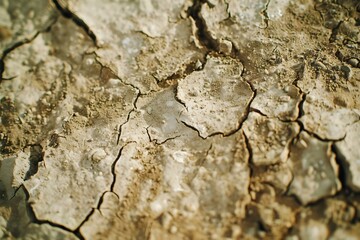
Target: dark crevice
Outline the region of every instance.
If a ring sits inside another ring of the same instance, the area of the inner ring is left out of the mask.
[[[37,219],[35,214],[29,202],[29,198],[30,196],[26,188],[22,185],[22,187],[26,196],[26,203],[27,213],[29,217],[31,222],[37,224],[41,225],[42,224],[47,224],[53,227],[61,229],[65,231],[73,234],[79,239],[83,240],[85,239],[79,232],[73,231],[70,229],[60,224],[55,223],[47,220],[41,220]]]
[[[100,208],[103,202],[104,195],[109,191],[104,191],[101,196],[95,209],[94,207],[85,218],[74,231],[74,235],[75,234],[78,236],[82,236],[80,232],[81,227],[88,221],[93,214],[94,214],[95,210],[99,210],[101,214]],[[121,147],[117,156],[111,166],[111,173],[113,177],[113,180],[110,186],[110,192],[111,192],[117,196],[119,199],[119,197],[114,191],[114,187],[116,180],[116,165],[119,160],[121,156],[123,148],[127,145]]]
[[[336,155],[335,160],[339,168],[339,170],[338,179],[340,180],[342,187],[343,190],[348,188],[347,187],[346,173],[345,169],[350,169],[350,168],[349,164],[345,161],[345,157],[341,152],[336,146],[337,145],[333,143],[331,146],[331,151]]]
[[[249,184],[247,190],[248,188],[248,194],[250,195],[251,190],[252,192],[251,185],[251,180],[254,175],[255,169],[255,167],[253,163],[253,151],[248,138],[244,131],[242,131],[242,133],[244,137],[245,141],[245,145],[249,155],[247,165],[248,163],[249,171]]]
[[[188,109],[185,102],[181,100],[178,96],[178,83],[174,89],[174,97],[175,101],[177,101],[179,103],[188,111]]]
[[[182,68],[175,73],[160,79],[161,78],[157,77],[154,73],[151,73],[151,75],[155,80],[158,86],[162,88],[167,88],[173,85],[174,85],[178,84],[179,80],[183,79],[187,76],[196,71],[202,71],[206,63],[209,52],[205,54],[199,59],[195,59],[195,60],[188,63],[183,64]],[[200,61],[201,65],[202,66],[197,66],[198,61],[199,63]]]
[[[95,209],[91,209],[91,210],[87,216],[85,218],[74,231],[74,234],[78,236],[82,236],[83,237],[79,239],[85,239],[82,235],[80,231],[80,228],[88,221],[95,211]]]
[[[123,149],[127,146],[127,144],[123,146],[120,149],[116,158],[112,164],[111,167],[111,172],[113,176],[113,180],[110,187],[110,191],[114,193],[114,188],[116,180],[116,165],[118,162],[122,154]]]
[[[149,139],[149,142],[151,142],[157,145],[161,145],[166,143],[167,142],[171,140],[177,139],[178,138],[182,136],[179,135],[173,137],[170,137],[166,139],[165,140],[160,142],[156,139],[152,139],[152,138],[149,132],[149,128],[152,126],[148,126],[146,129],[146,132]]]
[[[3,59],[11,52],[21,46],[29,43],[33,41],[41,32],[39,31],[35,33],[31,38],[27,38],[22,40],[18,42],[16,42],[4,50],[1,56],[1,59]],[[4,68],[4,62],[2,62],[0,66],[3,68]]]
[[[209,50],[211,51],[218,52],[219,50],[217,42],[211,35],[208,29],[205,21],[201,15],[201,11],[202,5],[207,3],[207,1],[205,0],[194,0],[193,4],[187,11],[189,16],[190,16],[194,19],[196,27],[197,27],[197,36],[201,44]]]
[[[179,121],[187,127],[197,132],[198,136],[203,139],[204,139],[204,140],[208,138],[201,136],[201,135],[198,129],[193,126],[189,124],[184,121]]]
[[[157,145],[161,145],[166,143],[167,142],[178,138],[182,136],[178,135],[177,136],[171,137],[164,140],[165,141],[157,142],[159,141],[155,139],[153,142]]]
[[[79,225],[74,231],[75,234],[77,235],[81,235],[80,230],[83,225],[88,221],[93,214],[94,214],[95,210],[99,210],[100,214],[101,213],[100,208],[103,202],[104,195],[109,191],[104,191],[101,196],[97,205],[97,207],[92,209],[89,213]],[[116,196],[117,196],[117,194],[113,192]]]
[[[254,112],[260,114],[262,116],[269,118],[265,113],[261,112],[261,110],[251,107],[250,106],[249,112]]]
[[[243,131],[242,131],[245,141],[246,148],[249,154],[248,163],[251,164],[252,164],[253,158],[253,153],[252,148],[250,144],[249,140],[245,132]]]
[[[44,161],[43,160],[44,154],[43,149],[41,145],[37,144],[38,145],[34,145],[30,146],[30,155],[29,160],[30,164],[29,169],[26,173],[24,179],[25,180],[31,179],[30,178],[30,177],[36,174],[38,170],[39,161],[40,162]]]
[[[142,94],[139,90],[138,93],[134,101],[133,102],[133,110],[131,111],[134,111],[139,108],[137,108],[137,103],[140,97],[145,95],[147,94]],[[129,114],[130,116],[130,113]]]
[[[305,115],[303,108],[303,106],[306,100],[307,95],[305,93],[304,94],[300,88],[299,88],[302,95],[301,94],[301,99],[298,105],[298,115],[297,119],[298,119]]]
[[[299,88],[298,86],[298,82],[302,80],[304,77],[305,69],[306,65],[304,60],[303,62],[302,62],[291,67],[291,69],[293,69],[294,70],[296,74],[296,78],[295,79],[292,83],[293,85],[301,90],[300,86]]]
[[[332,30],[329,40],[329,43],[332,43],[336,41],[337,36],[339,32],[339,29],[341,25],[343,22],[344,21],[340,21]]]
[[[147,127],[146,128],[146,133],[148,137],[149,141],[149,142],[153,142],[155,140],[152,139],[148,129],[151,127],[149,126]]]
[[[230,56],[231,57],[240,61],[243,65],[243,66],[240,76],[243,77],[245,75],[246,69],[243,63],[246,62],[246,61],[242,55],[240,51],[236,45],[232,40],[228,39],[226,39],[232,43],[232,47],[231,51]]]
[[[68,8],[68,7],[62,5],[59,1],[60,0],[53,0],[53,2],[60,13],[66,18],[70,19],[78,26],[83,29],[86,33],[92,40],[96,47],[97,46],[98,46],[97,42],[97,38],[93,31],[90,28],[83,20],[71,11]]]

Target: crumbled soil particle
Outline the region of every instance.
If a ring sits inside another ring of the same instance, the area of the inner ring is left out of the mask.
[[[256,0],[166,0],[104,1],[88,0],[18,1],[2,0],[0,7],[0,239],[341,239],[359,239],[360,187],[360,6],[357,0]]]

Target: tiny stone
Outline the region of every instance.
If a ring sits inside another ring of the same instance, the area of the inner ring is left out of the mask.
[[[175,234],[177,231],[177,227],[176,226],[172,226],[170,229],[170,233]]]
[[[99,162],[107,156],[106,152],[105,151],[105,150],[98,148],[100,149],[97,149],[93,150],[91,156],[91,160],[97,163],[98,162]]]
[[[232,48],[232,43],[230,41],[226,40],[220,40],[219,44],[219,48],[220,52],[221,52],[227,55],[231,54]]]
[[[352,58],[347,61],[350,65],[354,67],[358,67],[359,61],[359,60],[355,58]]]
[[[198,69],[200,69],[202,66],[202,64],[198,59],[195,64],[195,68]]]

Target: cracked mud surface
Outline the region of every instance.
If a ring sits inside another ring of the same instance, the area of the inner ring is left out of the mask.
[[[355,0],[258,0],[254,1],[218,0],[138,0],[134,1],[56,0],[16,1],[2,0],[0,7],[0,239],[318,239],[360,239],[360,27],[360,4]]]

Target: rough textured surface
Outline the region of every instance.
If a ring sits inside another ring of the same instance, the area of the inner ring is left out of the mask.
[[[358,239],[360,215],[360,50],[360,4],[355,0],[242,0],[133,0],[55,0],[17,1],[3,0],[0,4],[0,239]]]

